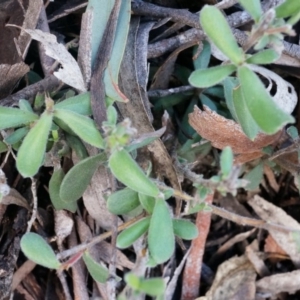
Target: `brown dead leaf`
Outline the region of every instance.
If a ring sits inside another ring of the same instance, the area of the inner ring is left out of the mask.
[[[210,141],[213,146],[219,149],[222,149],[226,146],[230,146],[235,154],[247,154],[248,158],[257,158],[262,155],[261,151],[263,147],[265,147],[275,142],[281,134],[281,131],[273,135],[259,134],[253,142],[243,133],[241,126],[232,120],[228,120],[205,106],[203,111],[196,106],[195,105],[193,113],[189,114],[189,123],[202,137]],[[239,161],[244,161],[240,155],[239,157]]]
[[[254,269],[252,265],[245,255],[239,257],[234,257],[226,261],[219,266],[213,283],[210,289],[204,297],[196,298],[199,300],[225,300],[223,299],[238,300],[244,299],[251,300],[255,300],[255,284],[256,274]]]
[[[285,251],[281,248],[271,235],[269,234],[267,238],[265,240],[264,251],[270,253],[280,254],[283,255],[287,255]]]

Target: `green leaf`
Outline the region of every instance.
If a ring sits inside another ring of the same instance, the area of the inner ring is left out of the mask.
[[[114,214],[119,215],[126,214],[138,207],[140,205],[139,200],[138,193],[128,188],[124,189],[111,194],[108,198],[107,201],[107,207],[110,212]]]
[[[131,0],[122,0],[120,10],[118,17],[115,35],[114,37],[114,42],[112,51],[108,65],[104,73],[104,80],[106,95],[112,99],[123,102],[128,100],[126,96],[122,94],[118,86],[118,79],[120,67],[123,57],[127,40],[131,15]]]
[[[280,5],[275,8],[277,18],[285,18],[299,12],[300,8],[300,1],[296,0],[286,0]]]
[[[80,139],[75,136],[71,135],[67,133],[64,135],[66,136],[66,140],[68,144],[75,152],[77,157],[81,160],[86,158],[89,156],[85,146]]]
[[[0,131],[1,129],[12,128],[17,127],[24,124],[27,124],[36,120],[40,117],[37,115],[31,112],[22,110],[17,108],[13,108],[0,106]]]
[[[91,103],[90,96],[90,92],[86,92],[70,98],[69,98],[54,105],[55,110],[56,109],[62,109],[69,110],[82,115],[92,115]]]
[[[244,96],[242,92],[241,86],[237,86],[239,87],[234,88],[232,92],[233,103],[237,118],[237,122],[242,126],[243,132],[247,135],[249,139],[254,140],[259,131],[259,128],[257,124],[254,120],[249,110],[246,102],[245,101]]]
[[[224,94],[227,106],[234,120],[238,121],[237,114],[236,116],[235,106],[233,100],[233,91],[239,84],[238,80],[237,79],[232,77],[227,77],[223,82],[224,90]]]
[[[5,143],[1,141],[0,142],[0,153],[6,152],[8,149],[7,145]]]
[[[174,234],[178,236],[183,239],[187,240],[191,240],[197,237],[198,235],[198,230],[196,226],[191,222],[187,220],[181,219],[175,219],[174,218],[173,223]]]
[[[142,207],[150,214],[152,214],[155,205],[155,201],[156,199],[150,196],[145,195],[143,194],[139,194],[139,200]]]
[[[117,123],[118,118],[118,114],[117,111],[113,105],[110,105],[107,109],[107,122],[111,125],[116,125]]]
[[[28,112],[32,112],[33,114],[33,110],[30,103],[27,100],[21,99],[19,101],[19,107],[20,109]]]
[[[170,213],[167,203],[161,199],[157,199],[155,205],[151,219],[150,224],[148,236],[148,246],[150,253],[150,255],[156,262],[158,264],[162,263],[168,260],[172,255],[175,249],[175,240],[174,236],[172,219]]]
[[[21,238],[20,245],[23,252],[29,259],[38,264],[45,267],[52,269],[58,269],[61,264],[57,259],[53,250],[41,236],[35,233],[29,232],[31,233],[27,233]]]
[[[56,117],[68,125],[73,132],[77,135],[84,141],[95,147],[100,148],[104,148],[104,141],[99,131],[96,126],[94,121],[88,117],[84,116],[68,110],[56,109],[54,112],[55,117]]]
[[[189,80],[190,84],[198,88],[206,88],[217,84],[224,80],[227,77],[237,69],[234,65],[221,65],[223,66],[210,67],[212,68],[204,69],[200,69],[193,72],[189,78]]]
[[[146,217],[138,221],[129,227],[127,228],[118,235],[116,244],[118,248],[124,249],[129,247],[139,238],[145,233],[146,233],[149,227],[150,221],[150,217]]]
[[[253,55],[246,60],[248,64],[270,64],[274,62],[279,59],[280,56],[275,50],[271,49],[267,49],[262,51],[261,51]]]
[[[133,190],[143,194],[155,197],[159,196],[160,192],[158,188],[154,182],[149,179],[143,171],[135,161],[126,150],[121,150],[119,151],[114,151],[109,158],[109,167],[114,176],[121,182]]]
[[[289,136],[294,140],[298,139],[299,137],[298,129],[294,126],[289,126],[291,127],[288,127],[286,131]]]
[[[106,153],[101,153],[99,154],[82,160],[78,163],[71,169],[69,171],[64,178],[61,184],[60,191],[59,195],[63,201],[68,202],[73,202],[78,200],[83,194],[90,182],[95,172],[101,163],[106,162]]]
[[[194,60],[193,59],[193,63],[195,70],[200,69],[206,69],[208,66],[210,61],[211,51],[211,47],[210,45],[206,40],[202,41],[203,48],[199,56]],[[193,54],[194,55],[196,54],[198,50],[198,46],[196,46],[192,49],[194,49]]]
[[[95,281],[102,283],[104,283],[108,280],[109,276],[109,272],[107,268],[96,262],[86,250],[82,257],[85,264],[87,268],[89,273]]]
[[[268,134],[273,134],[275,133],[288,123],[294,122],[294,118],[288,114],[282,111],[274,102],[257,75],[251,70],[247,66],[243,66],[238,68],[238,77],[240,82],[243,95],[250,114],[261,130]]]
[[[45,111],[40,118],[25,137],[20,148],[19,148],[16,161],[18,170],[23,177],[31,177],[35,175],[38,171],[43,162],[44,156],[46,149],[49,133],[51,129],[52,123],[53,114],[51,112]]]
[[[200,22],[203,29],[210,39],[222,53],[226,55],[234,64],[238,65],[242,63],[245,59],[243,50],[239,47],[223,14],[216,8],[212,6],[205,5],[200,14]]]
[[[228,146],[226,146],[222,151],[220,158],[220,165],[222,174],[226,179],[228,176],[231,172],[233,165],[233,154],[232,149]]]
[[[261,182],[263,177],[263,165],[264,164],[260,163],[242,178],[249,181],[249,183],[246,188],[246,189],[250,191],[252,190],[256,190]]]
[[[5,143],[12,145],[22,140],[23,137],[29,132],[29,128],[27,127],[23,127],[16,130],[11,134],[4,139]]]
[[[65,174],[62,169],[60,169],[54,171],[49,182],[49,193],[51,201],[53,205],[56,210],[62,210],[64,209],[72,212],[74,214],[77,208],[77,203],[75,202],[66,202],[62,200],[59,194],[62,181],[63,181]]]
[[[260,0],[239,0],[240,3],[244,8],[251,16],[254,20],[256,22],[258,22],[263,13],[262,8],[260,2]]]

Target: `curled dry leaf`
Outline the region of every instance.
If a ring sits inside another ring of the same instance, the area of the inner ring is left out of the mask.
[[[274,143],[281,136],[281,131],[273,135],[268,135],[261,133],[252,142],[243,132],[241,126],[232,120],[228,120],[205,106],[203,111],[196,106],[195,105],[193,113],[189,114],[189,123],[202,137],[210,141],[213,146],[219,149],[222,149],[226,146],[230,146],[235,154],[240,154],[238,158],[238,162],[245,162],[244,154],[248,161],[262,156],[262,148]]]

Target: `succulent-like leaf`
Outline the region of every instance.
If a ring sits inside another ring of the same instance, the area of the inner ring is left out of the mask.
[[[228,146],[226,146],[223,150],[220,156],[220,164],[222,175],[226,177],[229,175],[232,169],[233,165],[233,154],[232,149]]]
[[[275,133],[288,123],[294,123],[294,118],[288,114],[284,112],[275,104],[270,95],[265,88],[263,84],[255,73],[246,66],[242,66],[238,68],[238,76],[241,86],[242,91],[246,104],[251,115],[261,130],[268,134],[272,134]]]
[[[244,53],[242,49],[238,45],[225,18],[221,12],[216,8],[212,6],[205,5],[200,14],[200,22],[203,29],[210,39],[222,53],[226,55],[233,63],[237,65],[241,64],[244,60]]]
[[[12,145],[22,140],[23,137],[29,132],[29,128],[27,127],[23,127],[16,130],[11,134],[4,139],[5,143]]]
[[[232,77],[228,77],[223,81],[224,93],[224,94],[227,106],[234,120],[238,121],[233,100],[233,91],[239,84],[238,80],[236,78]]]
[[[189,80],[190,84],[196,87],[201,88],[206,88],[217,84],[221,82],[222,81],[236,70],[236,67],[233,65],[221,65],[223,66],[210,67],[212,68],[204,69],[199,69],[193,72],[189,78]]]
[[[101,283],[105,283],[107,280],[109,276],[109,272],[108,269],[95,261],[88,252],[85,252],[82,257],[83,257],[84,263],[85,263],[90,274],[94,280]]]
[[[155,205],[151,219],[150,224],[148,236],[148,246],[151,256],[155,261],[158,264],[162,263],[168,260],[172,255],[175,249],[175,240],[174,236],[172,219],[170,213],[167,202],[161,199],[157,199]]]
[[[75,136],[68,134],[66,134],[66,140],[68,144],[75,152],[77,156],[80,160],[84,159],[88,157],[88,153],[85,146],[80,139]]]
[[[254,140],[259,131],[259,127],[258,126],[254,120],[248,109],[248,107],[245,101],[244,96],[241,89],[241,86],[239,86],[234,89],[233,88],[232,94],[234,109],[236,113],[238,123],[240,124],[242,128],[244,133],[247,135],[249,139]]]
[[[107,204],[108,210],[112,213],[117,215],[126,214],[138,207],[140,205],[139,200],[138,193],[128,188],[126,188],[119,191],[113,193],[109,196],[107,200]]]
[[[83,140],[93,146],[100,148],[104,148],[104,142],[102,137],[98,129],[97,129],[94,121],[88,117],[79,114],[68,110],[62,109],[56,109],[54,112],[55,117],[61,120],[68,125],[71,129],[75,133]]]
[[[23,177],[32,177],[37,173],[39,169],[42,164],[45,152],[49,134],[50,130],[51,130],[53,114],[51,112],[45,111],[41,116],[34,126],[25,137],[20,148],[19,148],[17,156],[17,168]]]
[[[5,143],[1,141],[0,142],[0,153],[6,152],[8,149],[7,145]]]
[[[71,97],[58,103],[54,105],[55,109],[62,109],[69,110],[82,115],[87,115],[87,116],[92,114],[91,103],[90,96],[90,92],[86,92],[73,97]]]
[[[143,194],[139,194],[139,199],[140,203],[145,210],[150,214],[152,214],[155,205],[155,201],[156,199],[150,196],[145,195]]]
[[[34,114],[34,113],[16,108],[6,107],[0,106],[0,130],[2,129],[18,127],[18,126],[32,122],[38,119],[38,115]]]
[[[30,102],[24,99],[20,99],[19,102],[19,107],[20,109],[28,112],[32,112],[33,114],[33,110],[31,104],[29,103]]]
[[[159,196],[160,192],[158,188],[153,181],[151,181],[135,161],[125,149],[119,151],[117,150],[113,152],[109,158],[109,167],[114,176],[121,182],[133,190],[143,194],[155,197]]]
[[[102,153],[82,160],[78,163],[71,169],[69,171],[65,176],[61,184],[60,191],[59,195],[63,201],[68,202],[73,202],[78,200],[82,196],[94,174],[96,170],[102,162],[103,163],[106,159],[106,154]]]
[[[252,17],[255,21],[256,22],[258,22],[263,13],[262,8],[260,2],[260,0],[250,0],[252,1],[246,0],[239,0],[239,1],[244,8]]]
[[[285,18],[299,12],[300,8],[300,1],[292,0],[286,0],[280,5],[275,8],[277,18]]]
[[[76,211],[77,207],[77,203],[75,202],[66,202],[62,200],[59,194],[62,181],[63,181],[65,174],[62,169],[60,169],[54,171],[49,182],[49,193],[51,201],[53,205],[56,210],[62,210],[64,209],[70,211],[74,213]]]
[[[146,217],[138,221],[129,227],[127,228],[118,235],[116,244],[118,248],[124,249],[129,247],[148,230],[150,223],[150,217]]]
[[[44,239],[39,235],[35,233],[29,232],[31,233],[27,233],[21,238],[20,245],[23,252],[29,259],[38,264],[51,269],[57,269],[59,268],[61,264],[60,263],[57,259],[53,250],[52,249]]]
[[[247,59],[247,63],[252,64],[270,64],[274,62],[279,59],[280,56],[275,50],[271,49],[268,49],[261,51],[253,55]]]
[[[191,222],[187,220],[181,219],[175,219],[174,218],[173,223],[174,234],[183,239],[187,240],[191,240],[197,237],[198,235],[198,230],[196,226]]]
[[[246,188],[248,190],[254,190],[258,188],[262,180],[263,176],[263,165],[264,164],[260,163],[242,178],[249,181],[249,182]]]
[[[210,45],[206,40],[202,41],[202,47],[203,47],[201,52],[195,60],[193,60],[193,63],[195,70],[200,69],[205,69],[208,67],[210,60],[211,53],[211,49]],[[198,49],[197,45],[194,49],[193,53],[194,55],[197,53]]]

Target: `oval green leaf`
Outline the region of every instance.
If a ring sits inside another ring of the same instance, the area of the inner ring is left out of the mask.
[[[202,42],[202,47],[203,47],[201,52],[195,60],[193,60],[193,64],[195,69],[206,69],[208,66],[210,61],[211,53],[211,47],[208,41],[203,40]],[[199,47],[201,46],[201,43],[199,46],[195,46],[193,49],[193,55],[196,55]]]
[[[198,230],[196,226],[191,222],[187,220],[181,219],[175,219],[174,218],[173,223],[174,234],[179,237],[186,240],[191,240],[197,237],[198,235]]]
[[[288,123],[294,123],[294,118],[288,114],[282,111],[275,103],[259,78],[255,73],[246,66],[242,66],[238,68],[238,76],[241,86],[242,91],[246,104],[251,115],[254,120],[262,131],[268,134],[273,134],[275,133]]]
[[[89,156],[85,146],[81,140],[75,136],[71,135],[67,133],[66,134],[66,140],[68,144],[75,152],[77,157],[81,160],[86,158]]]
[[[34,113],[16,108],[13,108],[0,106],[0,131],[1,129],[12,128],[17,127],[24,124],[27,124],[36,120],[39,118],[38,115],[34,114]]]
[[[280,56],[275,50],[271,49],[267,49],[262,51],[261,51],[253,55],[246,60],[248,64],[270,64],[274,62],[279,59]]]
[[[244,96],[241,89],[241,86],[237,86],[239,87],[234,88],[232,92],[232,97],[233,101],[234,109],[235,110],[238,123],[240,124],[242,128],[244,133],[248,136],[249,139],[254,140],[259,131],[259,128],[252,116],[245,101]]]
[[[117,247],[122,249],[130,247],[133,243],[145,233],[146,233],[149,227],[150,223],[150,217],[146,217],[138,221],[120,233],[117,238],[117,242],[116,243]]]
[[[66,202],[73,202],[78,200],[83,194],[90,182],[95,172],[101,163],[103,163],[106,159],[106,154],[100,153],[98,155],[86,158],[87,159],[82,160],[78,163],[71,169],[69,171],[65,176],[61,184],[59,195],[62,200]]]
[[[79,114],[89,116],[87,115],[92,115],[91,103],[90,96],[90,92],[86,92],[73,97],[71,97],[54,105],[55,110],[56,109],[63,109],[72,111]]]
[[[300,1],[294,0],[286,0],[280,5],[275,8],[277,18],[285,18],[299,12],[300,8]]]
[[[262,8],[260,2],[260,0],[250,0],[252,1],[246,0],[239,0],[239,1],[244,8],[251,16],[254,20],[256,22],[258,22],[263,13]]]
[[[138,207],[140,205],[139,200],[138,193],[128,188],[124,189],[111,194],[108,198],[107,201],[107,207],[110,212],[114,214],[119,215],[126,214]]]
[[[54,252],[47,242],[39,235],[35,233],[27,233],[21,238],[20,245],[23,252],[29,259],[38,264],[45,267],[52,269],[58,269],[61,265],[56,257]]]
[[[139,200],[142,207],[150,214],[152,215],[155,204],[155,198],[147,195],[141,194],[139,194]]]
[[[56,109],[54,112],[55,117],[56,117],[68,125],[73,132],[77,135],[84,141],[88,143],[93,146],[100,148],[104,148],[104,141],[99,131],[96,126],[94,121],[88,117],[79,114],[71,111],[60,109]]]
[[[165,291],[166,287],[165,280],[164,282],[163,278],[152,278],[148,279],[141,279],[139,285],[139,291],[153,297],[157,297],[163,295]]]
[[[222,175],[226,177],[225,178],[230,174],[233,166],[233,154],[232,149],[228,146],[226,146],[222,151],[222,152],[220,156],[220,164]]]
[[[242,49],[238,45],[224,16],[218,9],[213,6],[205,5],[200,14],[200,22],[203,29],[210,39],[222,53],[228,57],[233,63],[237,65],[241,64],[244,60],[244,53]]]
[[[262,181],[263,175],[263,163],[260,163],[242,178],[248,181],[250,181],[249,182],[245,189],[250,191],[255,190],[257,189]]]
[[[217,84],[221,82],[222,81],[236,70],[236,67],[233,65],[222,65],[224,66],[219,66],[213,67],[206,69],[199,69],[193,72],[189,78],[189,80],[190,84],[196,87],[201,88],[206,88]]]
[[[101,283],[105,283],[107,280],[109,276],[109,273],[108,269],[95,261],[88,252],[85,252],[82,257],[87,268],[90,274],[94,280]]]
[[[22,140],[23,137],[29,132],[29,128],[27,127],[23,127],[16,130],[11,134],[4,139],[5,143],[12,145]]]
[[[7,145],[5,143],[1,141],[0,142],[0,153],[6,152],[8,149]]]
[[[49,193],[51,201],[53,205],[56,210],[67,210],[73,213],[77,210],[77,206],[76,202],[66,202],[62,200],[59,194],[62,181],[63,181],[65,174],[62,169],[60,169],[54,171],[49,182]]]
[[[172,255],[175,249],[175,240],[174,236],[172,219],[170,213],[167,202],[161,199],[157,199],[150,222],[150,225],[148,235],[148,246],[150,255],[156,262],[158,264],[162,263],[168,260]]]
[[[30,102],[24,99],[20,99],[19,102],[19,108],[22,110],[30,112],[34,113],[33,112],[33,110],[30,103],[28,103]]]
[[[19,148],[16,161],[18,170],[23,177],[31,177],[35,175],[38,171],[43,161],[49,134],[50,130],[51,130],[53,114],[51,112],[45,111],[41,116],[34,126],[25,137],[20,148]]]
[[[118,151],[114,151],[109,158],[109,167],[114,176],[121,182],[125,185],[133,190],[143,194],[155,197],[159,196],[160,192],[158,188],[153,181],[149,179],[140,167],[125,149]]]

